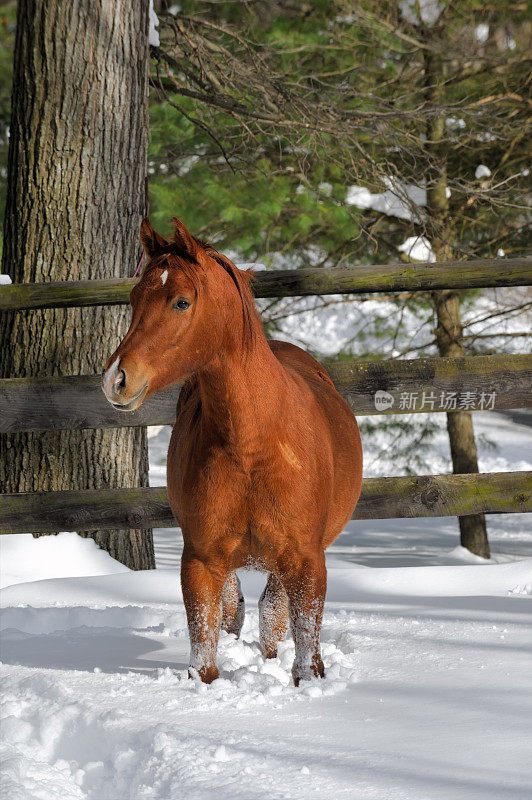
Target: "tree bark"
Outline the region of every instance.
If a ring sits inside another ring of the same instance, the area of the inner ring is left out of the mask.
[[[427,202],[428,222],[432,235],[432,248],[437,261],[452,260],[452,231],[447,193],[447,155],[442,142],[445,131],[445,120],[443,116],[436,116],[429,121],[427,128],[427,145],[432,157],[427,183]],[[443,357],[463,357],[465,353],[460,313],[460,298],[457,290],[443,290],[432,293],[437,322],[436,336],[439,355]],[[447,426],[454,474],[478,473],[478,459],[471,411],[454,411],[447,413]],[[436,104],[443,94],[444,70],[443,72],[441,28],[430,29],[429,37],[436,48],[425,53],[425,83],[427,99]],[[475,554],[486,558],[490,557],[485,516],[481,514],[459,517],[460,544]]]
[[[10,275],[14,283],[122,277],[130,275],[139,256],[138,230],[146,205],[146,170],[148,119],[148,0],[19,0],[18,5],[2,271]],[[7,492],[148,486],[146,428],[115,429],[12,434],[0,436],[0,491]],[[99,373],[128,328],[129,310],[124,306],[24,311],[0,314],[0,376],[21,377]],[[117,560],[134,569],[154,568],[152,530],[87,532]]]

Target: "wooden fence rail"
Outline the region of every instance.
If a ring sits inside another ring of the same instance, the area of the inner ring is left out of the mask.
[[[409,477],[368,478],[363,481],[362,493],[353,519],[376,519],[451,516],[481,513],[508,513],[532,511],[532,472],[512,472],[504,473],[444,475]],[[116,489],[8,494],[0,497],[0,533],[46,533],[69,530],[117,529],[159,527],[172,527],[176,525],[168,503],[166,488]]]
[[[455,261],[434,263],[371,265],[325,269],[311,268],[295,270],[256,272],[254,289],[255,296],[261,298],[291,296],[410,291],[427,291],[446,288],[464,289],[532,285],[532,256],[509,259],[479,259],[465,262]],[[0,286],[0,311],[59,307],[128,304],[130,290],[138,279],[132,278],[21,284]]]
[[[532,406],[532,355],[491,355],[453,359],[430,358],[426,359],[333,363],[325,366],[336,387],[357,414],[410,413],[467,409],[492,410]],[[120,412],[113,409],[103,395],[99,376],[73,376],[65,377],[4,379],[0,381],[0,432],[137,426],[142,425],[173,424],[179,387],[174,386],[151,397],[136,412]]]

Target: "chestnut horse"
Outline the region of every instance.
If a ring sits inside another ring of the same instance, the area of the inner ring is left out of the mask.
[[[102,388],[115,409],[136,410],[147,396],[173,383],[182,384],[167,460],[168,498],[184,538],[181,578],[191,644],[190,673],[208,684],[218,677],[216,654],[220,627],[239,636],[244,617],[244,601],[235,569],[253,567],[269,574],[260,602],[260,647],[265,658],[276,658],[278,642],[284,639],[289,622],[295,645],[294,683],[324,675],[319,639],[326,588],[325,549],[334,541],[352,515],[361,490],[362,452],[356,419],[320,364],[295,345],[265,338],[250,288],[251,274],[239,270],[229,259],[190,234],[182,222],[174,217],[175,233],[169,242],[153,230],[147,218],[142,224],[140,235],[147,261],[143,274],[131,292],[132,319],[129,331],[105,366]]]

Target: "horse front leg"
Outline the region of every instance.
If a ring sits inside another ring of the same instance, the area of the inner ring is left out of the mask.
[[[221,626],[224,631],[234,634],[238,639],[244,622],[245,614],[245,601],[242,593],[240,581],[235,572],[230,572],[227,576],[222,593],[222,619]]]
[[[187,616],[191,648],[189,676],[194,678],[194,673],[198,674],[204,683],[210,683],[219,677],[216,661],[217,646],[222,617],[222,592],[228,570],[220,563],[205,562],[195,555],[191,554],[185,546],[182,557],[181,568],[181,579],[183,595]]]
[[[320,642],[321,625],[326,591],[326,572],[324,551],[312,555],[306,554],[294,559],[289,568],[285,570],[282,579],[288,598],[290,625],[295,647],[295,658],[292,669],[292,674],[295,686],[298,686],[301,680],[310,680],[315,677],[324,677],[324,665],[321,657]]]

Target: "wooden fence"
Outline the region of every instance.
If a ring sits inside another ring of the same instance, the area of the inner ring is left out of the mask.
[[[260,272],[255,274],[254,294],[258,298],[293,296],[412,291],[430,291],[438,289],[465,289],[532,285],[532,257],[509,259],[480,259],[464,262],[455,261],[434,263],[374,265],[326,269],[312,268],[282,271]],[[0,311],[43,308],[128,304],[129,294],[136,278],[67,282],[52,282],[45,284],[24,284],[3,286],[0,292]]]
[[[335,385],[357,414],[409,413],[464,410],[496,410],[532,406],[532,355],[492,355],[449,359],[433,358],[328,364],[326,368]],[[257,273],[254,288],[256,297],[394,292],[532,285],[532,257],[413,265],[407,264]],[[116,412],[103,397],[99,376],[71,376],[61,377],[16,378],[0,380],[0,433],[36,430],[71,429],[173,424],[179,387],[172,387],[147,400],[136,413]],[[532,472],[380,478],[366,479],[354,519],[404,517],[441,516],[532,511]],[[174,526],[165,488],[141,488],[10,494],[0,496],[0,532],[7,533]],[[39,313],[37,309],[127,303],[133,279],[0,286],[0,311]]]

